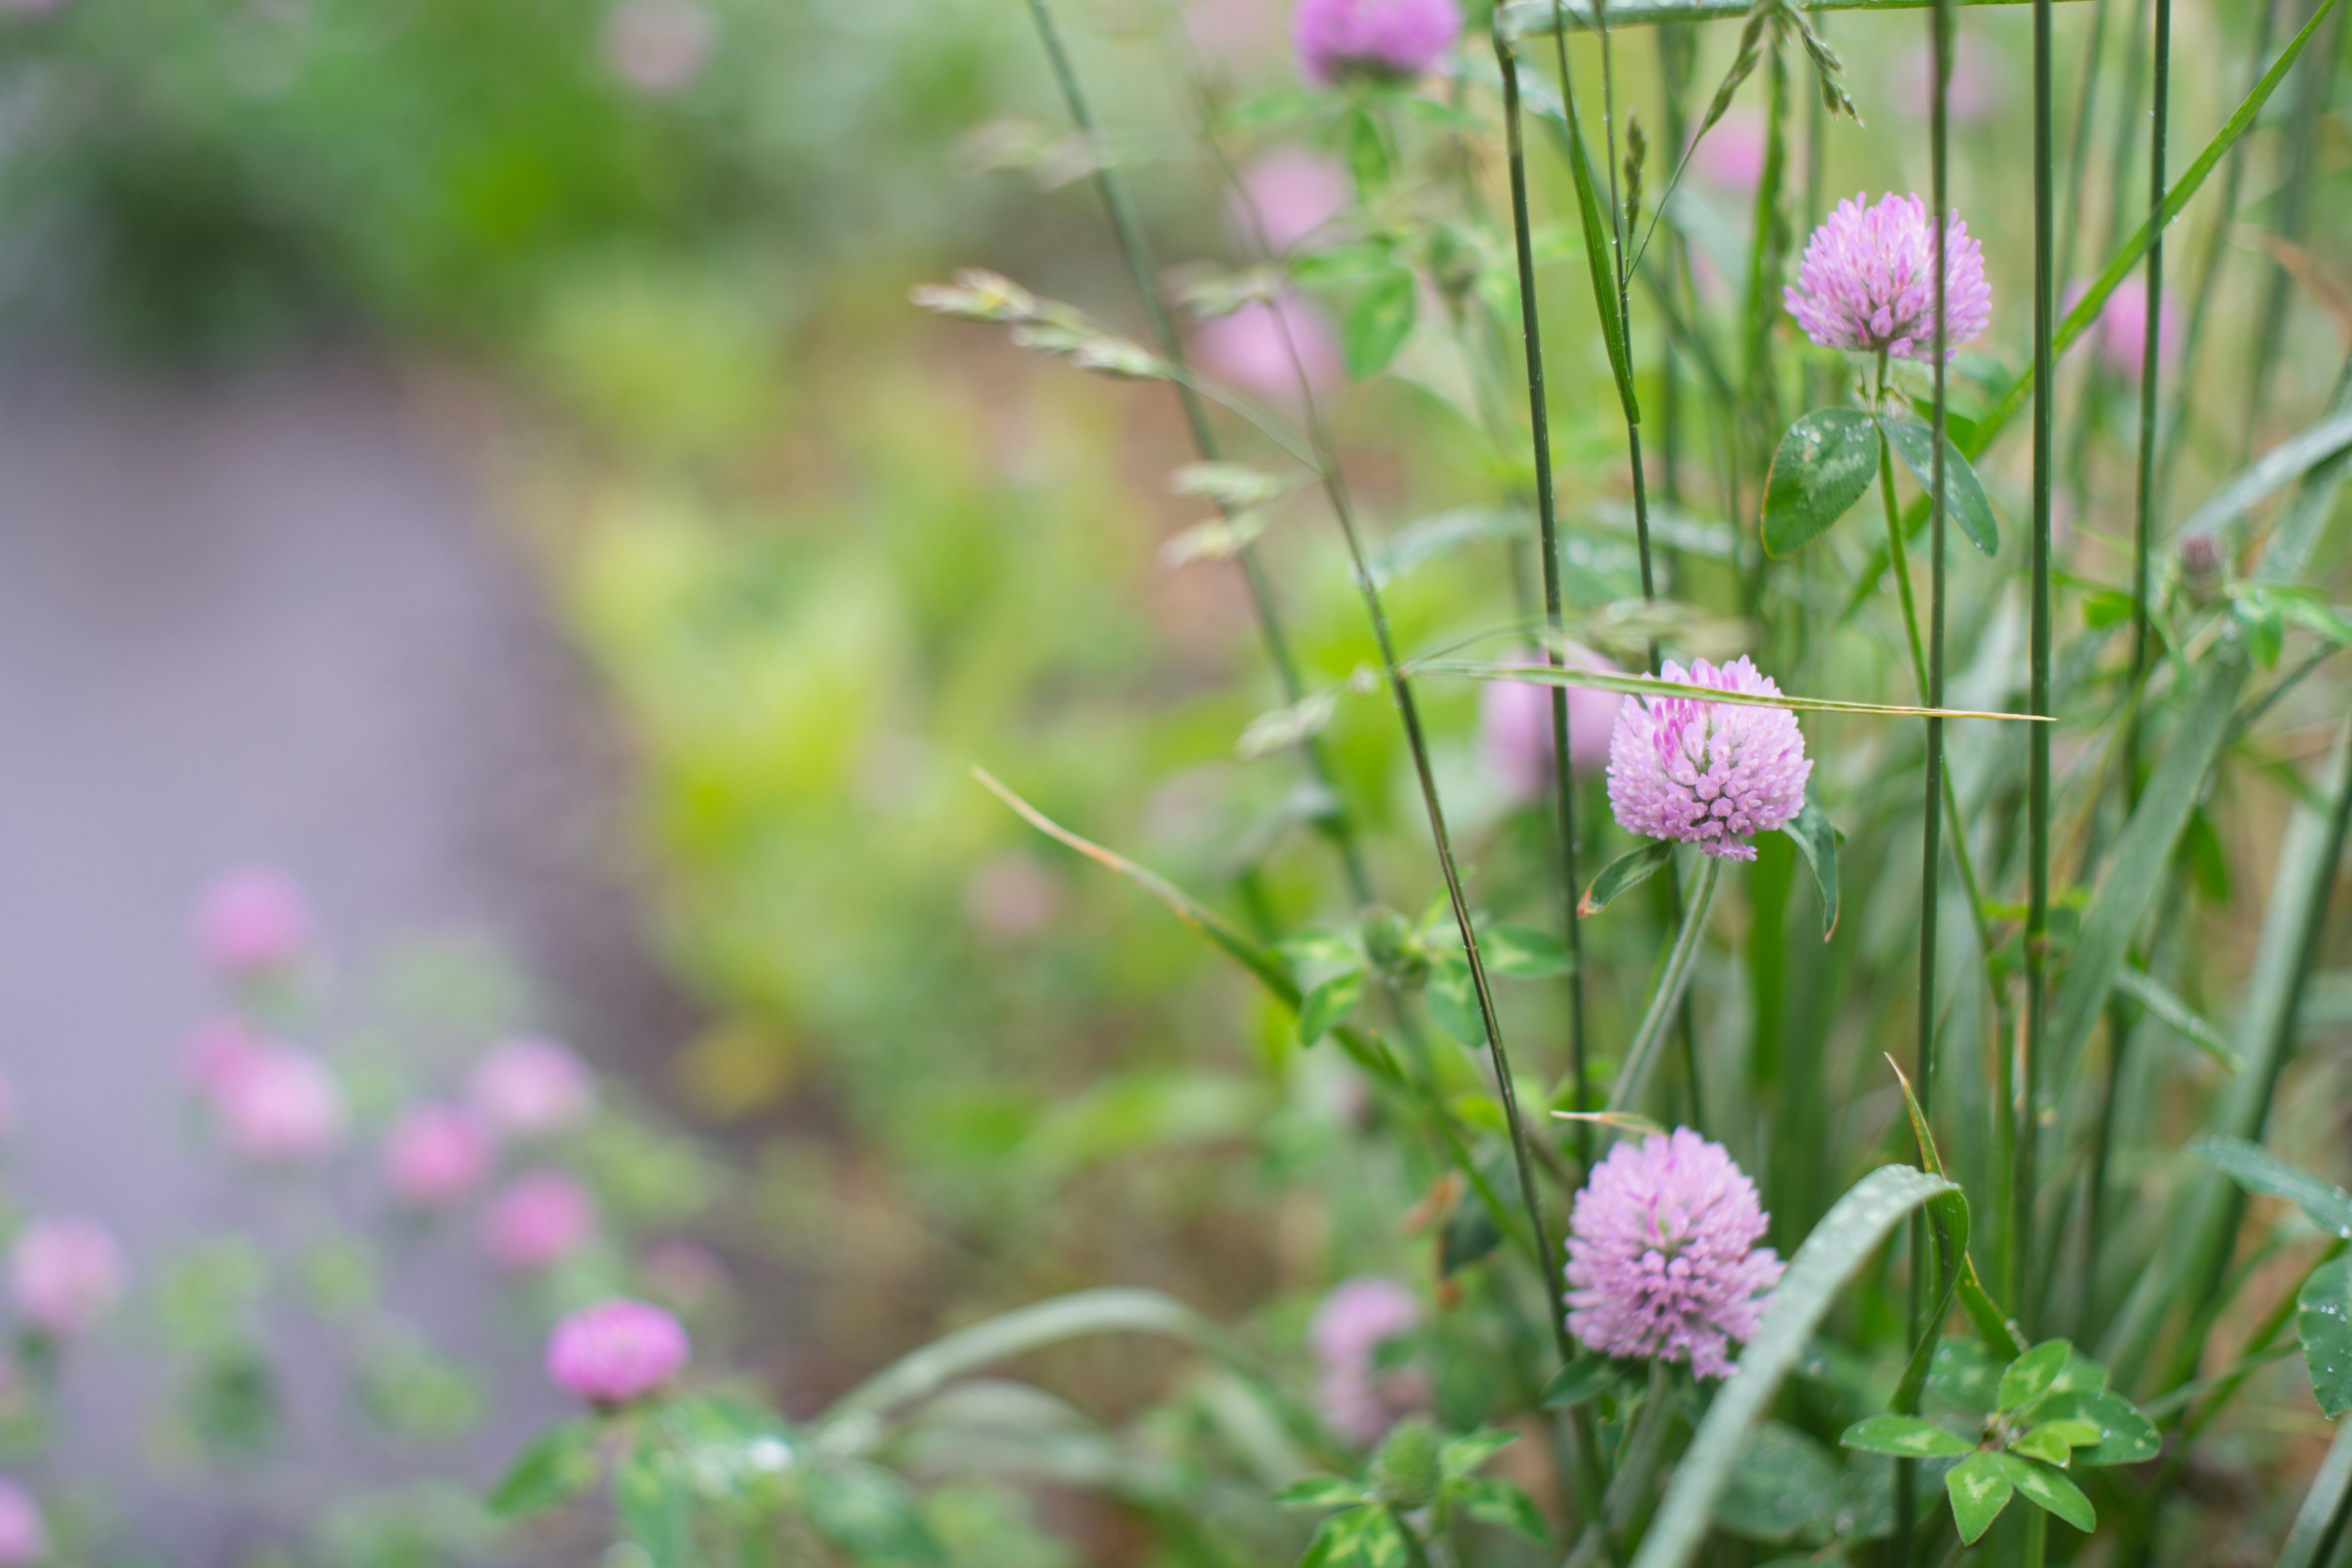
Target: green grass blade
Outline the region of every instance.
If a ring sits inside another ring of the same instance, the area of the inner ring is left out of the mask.
[[[1601,25],[1601,9],[1605,9],[1606,26],[1614,27],[1735,18],[1748,15],[1750,0],[1606,0],[1605,6],[1596,8],[1595,0],[1513,0],[1498,9],[1497,31],[1512,39],[1551,35],[1564,25],[1570,32],[1593,30]],[[1810,13],[1845,11],[1891,12],[1927,9],[1937,0],[1801,0],[1798,9]],[[2030,0],[1952,0],[1957,5],[1972,8],[2024,5]]]
[[[1456,677],[1493,680],[1513,680],[1614,691],[1628,695],[1704,700],[1707,702],[1810,711],[1904,717],[1966,718],[2044,723],[2053,721],[2042,716],[2001,711],[1951,710],[1809,698],[1787,694],[1760,695],[1696,687],[1654,678],[1607,671],[1436,658],[1410,660],[1402,668],[1412,677]]]
[[[1632,1568],[1683,1568],[1694,1560],[1710,1530],[1714,1507],[1744,1454],[1749,1437],[1843,1289],[1903,1219],[1924,1204],[1958,1191],[1950,1183],[1908,1166],[1892,1165],[1874,1170],[1843,1195],[1799,1248],[1731,1379],[1717,1393],[1674,1476]]]
[[[2258,1144],[2241,1138],[2203,1137],[2194,1141],[2189,1149],[2250,1192],[2284,1198],[2295,1204],[2315,1226],[2340,1238],[2352,1238],[2352,1194],[2273,1155]]]
[[[2324,1568],[2323,1548],[2332,1548],[2343,1531],[2343,1521],[2347,1507],[2352,1507],[2352,1422],[2338,1424],[2333,1440],[2277,1559],[2277,1568]]]
[[[2352,412],[2333,412],[2300,433],[2278,444],[2223,484],[2181,527],[2185,535],[2217,532],[2281,489],[2344,452],[2352,443]]]
[[[2126,964],[2116,974],[2115,988],[2134,1000],[2154,1016],[2233,1076],[2242,1070],[2243,1063],[2218,1029],[2168,988],[2147,973]]]

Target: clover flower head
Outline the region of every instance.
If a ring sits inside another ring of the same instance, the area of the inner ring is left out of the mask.
[[[193,937],[199,953],[214,971],[232,980],[241,980],[284,969],[303,958],[316,943],[316,928],[309,901],[301,885],[287,873],[272,867],[256,865],[232,868],[214,879],[200,895],[192,916]]]
[[[1785,305],[1811,340],[1822,346],[1915,360],[1931,359],[1935,334],[1934,226],[1920,197],[1889,194],[1874,205],[1864,206],[1861,195],[1843,201],[1809,239],[1796,286],[1784,289]],[[1982,332],[1990,319],[1990,300],[1980,247],[1955,213],[1947,222],[1947,353]]]
[[[1457,38],[1464,22],[1456,0],[1299,0],[1293,16],[1292,35],[1302,72],[1312,81],[1327,87],[1358,75],[1392,80],[1415,78],[1433,68]]]
[[[206,1089],[224,1139],[239,1156],[260,1164],[294,1164],[319,1160],[333,1151],[341,1141],[348,1123],[347,1107],[340,1084],[325,1063],[310,1052],[280,1042],[252,1043]]]
[[[1505,797],[1523,804],[1546,797],[1552,788],[1553,752],[1551,687],[1546,682],[1492,679],[1480,688],[1480,741],[1486,766]],[[1607,762],[1612,727],[1622,698],[1615,692],[1572,686],[1567,689],[1570,766],[1575,773],[1587,772]],[[1567,661],[1574,668],[1613,672],[1613,665],[1580,647],[1570,650]],[[1545,661],[1538,656],[1521,654],[1509,662],[1540,668]]]
[[[47,1556],[48,1541],[43,1514],[33,1496],[16,1481],[0,1477],[0,1568],[26,1568]]]
[[[114,1306],[123,1291],[125,1268],[121,1250],[110,1233],[95,1222],[73,1217],[38,1218],[26,1225],[16,1239],[8,1259],[9,1289],[18,1313],[30,1327],[53,1337],[70,1338],[84,1332]]]
[[[519,1274],[551,1268],[586,1243],[594,1231],[597,1217],[593,1200],[577,1180],[561,1172],[541,1169],[520,1176],[499,1194],[490,1206],[484,1231],[485,1247],[498,1266]]]
[[[659,1388],[685,1365],[690,1354],[690,1341],[677,1317],[657,1306],[626,1299],[613,1299],[564,1318],[556,1327],[546,1348],[545,1369],[551,1381],[565,1391],[604,1407],[625,1404]]]
[[[1706,854],[1726,858],[1754,860],[1753,835],[1782,826],[1801,811],[1811,766],[1796,716],[1785,709],[1723,703],[1695,698],[1630,698],[1620,705],[1610,747],[1609,797],[1617,823],[1634,835],[1698,844]],[[1687,672],[1671,659],[1662,666],[1660,679],[1697,689],[1777,697],[1779,687],[1744,657],[1720,668],[1696,658]]]
[[[517,1138],[553,1132],[577,1122],[592,1110],[595,1089],[593,1072],[571,1047],[552,1039],[527,1037],[504,1041],[480,1060],[468,1079],[467,1094],[475,1108],[501,1132]]]
[[[1752,1339],[1763,1310],[1761,1296],[1779,1282],[1784,1267],[1771,1248],[1757,1247],[1768,1226],[1752,1183],[1722,1148],[1688,1128],[1613,1147],[1575,1199],[1567,1247],[1568,1328],[1585,1347],[1609,1357],[1686,1362],[1700,1377],[1723,1377],[1733,1369],[1727,1346]]]
[[[2099,356],[2108,368],[2126,381],[2137,382],[2145,363],[2147,293],[2145,275],[2136,272],[2120,280],[2101,308],[2095,331]],[[2177,362],[2182,325],[2177,302],[2168,296],[2160,301],[2158,342],[2159,369],[2169,370]],[[2070,290],[2069,310],[2082,289]]]
[[[1381,1368],[1377,1357],[1381,1346],[1414,1330],[1421,1321],[1421,1307],[1412,1292],[1395,1280],[1358,1277],[1337,1285],[1319,1306],[1309,1327],[1309,1342],[1318,1365],[1318,1400],[1327,1426],[1348,1440],[1366,1447],[1378,1441],[1394,1424],[1427,1402],[1427,1383],[1415,1368]]]
[[[388,1183],[401,1201],[416,1209],[441,1209],[454,1205],[470,1195],[486,1180],[496,1159],[495,1137],[482,1117],[465,1106],[429,1103],[411,1110],[394,1126],[384,1148],[383,1167]]]

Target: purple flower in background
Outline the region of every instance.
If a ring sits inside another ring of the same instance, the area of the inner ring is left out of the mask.
[[[981,934],[994,942],[1015,942],[1037,933],[1055,917],[1063,903],[1061,884],[1034,857],[1023,850],[1009,850],[992,857],[977,867],[965,884],[962,901],[965,913]]]
[[[2144,365],[2147,291],[2144,274],[2136,271],[2120,281],[2100,310],[2095,330],[2099,357],[2117,375],[2137,384]],[[2168,370],[2177,361],[2181,325],[2176,302],[2168,295],[2159,305],[2158,341],[2158,369]],[[2079,285],[2070,292],[2067,310],[2084,290]]]
[[[392,1130],[383,1152],[384,1177],[400,1201],[420,1209],[445,1209],[467,1198],[488,1177],[497,1154],[493,1132],[478,1113],[463,1106],[432,1103],[409,1111]]]
[[[1701,182],[1730,194],[1751,195],[1761,178],[1767,156],[1767,130],[1761,115],[1745,108],[1729,110],[1721,121],[1696,141],[1690,153],[1689,172]]]
[[[606,65],[622,83],[646,98],[666,97],[684,89],[700,75],[709,59],[716,34],[710,13],[690,0],[625,0],[607,16],[603,42]]]
[[[16,1310],[27,1324],[59,1339],[79,1335],[113,1307],[122,1292],[125,1270],[121,1254],[110,1233],[92,1221],[69,1217],[35,1219],[19,1233],[9,1257],[9,1285]]]
[[[520,1176],[499,1194],[487,1215],[484,1237],[488,1252],[500,1267],[520,1273],[552,1268],[586,1243],[596,1226],[594,1201],[578,1181],[560,1171],[538,1170]]]
[[[191,1033],[182,1047],[182,1072],[192,1088],[208,1099],[216,1098],[228,1079],[244,1068],[266,1043],[243,1020],[223,1016],[206,1021]]]
[[[625,1299],[614,1299],[565,1318],[556,1327],[546,1348],[545,1369],[551,1381],[565,1391],[604,1407],[626,1403],[661,1387],[688,1362],[691,1346],[685,1330],[674,1315],[654,1305]]]
[[[732,1279],[725,1261],[709,1247],[694,1241],[674,1238],[658,1243],[648,1251],[643,1259],[643,1274],[650,1292],[681,1310],[693,1311],[729,1289]]]
[[[1919,360],[1932,356],[1934,331],[1934,226],[1918,196],[1888,195],[1874,206],[1864,206],[1861,195],[1843,201],[1809,240],[1796,286],[1784,289],[1785,305],[1811,340],[1823,346]],[[1948,219],[1947,245],[1948,349],[1954,349],[1982,332],[1990,319],[1990,298],[1979,247],[1955,214]]]
[[[1294,295],[1284,294],[1276,307],[1259,300],[1202,323],[1195,331],[1192,348],[1195,363],[1213,377],[1268,402],[1295,403],[1299,397],[1298,373],[1303,368],[1309,386],[1318,392],[1336,382],[1341,371],[1337,342],[1325,316],[1316,306]]]
[[[1956,38],[1947,91],[1947,111],[1949,123],[1961,126],[1984,120],[1999,110],[2004,99],[2006,61],[1998,51],[1975,37],[1964,34]],[[1931,113],[1934,62],[1931,46],[1925,41],[1914,44],[1895,75],[1898,111],[1924,121]]]
[[[1285,148],[1267,153],[1252,163],[1242,176],[1242,190],[1230,205],[1229,223],[1237,239],[1246,246],[1255,246],[1262,236],[1265,245],[1275,255],[1287,252],[1349,206],[1354,192],[1347,171],[1333,158],[1299,149]]]
[[[216,878],[200,895],[192,918],[193,936],[198,952],[207,964],[228,979],[239,980],[286,968],[306,956],[315,943],[315,927],[308,900],[299,884],[286,872],[264,865],[232,868]]]
[[[1392,80],[1414,78],[1432,68],[1452,46],[1462,29],[1462,17],[1455,0],[1299,0],[1293,16],[1292,35],[1302,71],[1309,80],[1328,87],[1356,75]]]
[[[1376,1443],[1397,1421],[1426,1404],[1426,1381],[1414,1368],[1380,1368],[1377,1355],[1383,1345],[1416,1329],[1422,1320],[1419,1302],[1404,1286],[1382,1278],[1357,1278],[1341,1282],[1318,1307],[1309,1329],[1308,1341],[1319,1367],[1318,1400],[1327,1426],[1360,1447]]]
[[[1588,1349],[1612,1358],[1686,1362],[1699,1377],[1726,1377],[1733,1368],[1727,1346],[1753,1337],[1763,1309],[1759,1296],[1779,1282],[1784,1268],[1772,1249],[1757,1247],[1768,1226],[1753,1184],[1723,1148],[1685,1127],[1617,1145],[1597,1167],[1573,1204],[1566,1269],[1569,1331]]]
[[[551,1039],[527,1037],[508,1040],[493,1049],[476,1067],[467,1085],[469,1100],[500,1131],[518,1138],[555,1131],[579,1122],[593,1106],[595,1086],[593,1071],[570,1047]]]
[[[48,1544],[43,1514],[32,1495],[15,1480],[0,1478],[0,1568],[26,1568],[47,1555]]]
[[[1811,766],[1796,716],[1788,710],[1679,698],[1634,698],[1620,705],[1610,748],[1609,796],[1617,822],[1633,835],[1699,844],[1709,856],[1753,860],[1752,835],[1781,826],[1801,811]],[[1778,686],[1744,658],[1720,668],[1698,658],[1687,672],[1672,660],[1664,664],[1658,679],[1692,688],[1777,697]]]
[[[210,1096],[221,1132],[231,1148],[243,1158],[258,1163],[283,1164],[309,1163],[324,1157],[341,1143],[348,1121],[342,1089],[324,1062],[308,1051],[278,1042],[257,1042],[211,1089]]]
[[[1553,775],[1552,687],[1537,681],[1493,680],[1483,683],[1480,691],[1480,738],[1485,762],[1501,794],[1519,804],[1547,797],[1551,791]],[[1603,764],[1609,757],[1612,730],[1622,697],[1616,693],[1585,688],[1567,688],[1570,766],[1581,773]],[[1613,671],[1614,667],[1584,648],[1573,647],[1567,659],[1571,668]],[[1508,662],[1540,668],[1545,661],[1535,654],[1525,654]]]

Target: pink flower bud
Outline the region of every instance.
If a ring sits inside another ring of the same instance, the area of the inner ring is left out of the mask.
[[[110,1234],[96,1223],[76,1217],[36,1219],[18,1235],[9,1259],[10,1288],[16,1310],[29,1326],[62,1339],[79,1335],[114,1306],[123,1289],[124,1265],[120,1250]]]
[[[485,1226],[485,1245],[494,1261],[501,1267],[520,1273],[549,1268],[576,1251],[593,1233],[597,1217],[593,1198],[576,1180],[558,1171],[538,1170],[519,1177],[499,1194],[490,1208]]]
[[[315,945],[315,926],[308,900],[299,884],[284,871],[264,865],[230,869],[214,879],[200,896],[193,918],[194,941],[204,961],[226,978],[245,979],[290,966],[304,958]]]
[[[0,1477],[0,1568],[26,1568],[43,1559],[47,1553],[48,1542],[42,1512],[33,1497],[16,1482]]]
[[[409,1111],[393,1129],[383,1152],[383,1173],[395,1194],[405,1204],[422,1209],[447,1208],[469,1196],[488,1176],[495,1158],[495,1139],[480,1117],[469,1109],[452,1105],[426,1105]]]
[[[691,85],[707,65],[714,41],[714,28],[710,13],[690,0],[625,0],[607,16],[603,48],[608,67],[623,84],[648,98],[667,97]]]
[[[665,1384],[688,1361],[691,1348],[686,1331],[676,1317],[660,1308],[632,1300],[615,1299],[571,1315],[559,1323],[549,1342],[544,1363],[548,1375],[560,1388],[599,1405],[619,1405],[635,1399]]]
[[[306,1163],[323,1158],[340,1145],[348,1121],[343,1092],[327,1066],[310,1052],[277,1042],[257,1043],[214,1088],[211,1095],[218,1125],[226,1143],[240,1157],[262,1164]]]
[[[499,1045],[478,1064],[468,1082],[468,1099],[500,1132],[521,1138],[551,1131],[574,1124],[588,1113],[594,1100],[594,1078],[590,1068],[570,1047],[551,1039],[520,1037]]]
[[[1318,1309],[1309,1329],[1309,1343],[1319,1367],[1318,1401],[1327,1426],[1348,1440],[1365,1447],[1376,1442],[1401,1418],[1424,1405],[1429,1394],[1425,1379],[1412,1367],[1382,1369],[1377,1360],[1381,1346],[1417,1329],[1423,1314],[1412,1292],[1391,1279],[1358,1277],[1337,1285]]]

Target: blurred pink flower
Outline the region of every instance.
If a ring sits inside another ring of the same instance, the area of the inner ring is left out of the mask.
[[[690,86],[706,67],[715,40],[715,26],[709,12],[691,0],[624,0],[607,15],[604,36],[604,52],[609,68],[623,84],[647,97],[666,97]]]
[[[1951,125],[1963,125],[1983,121],[2000,110],[2005,97],[2007,60],[1996,48],[1965,33],[1956,39],[1947,92],[1947,113]],[[1894,77],[1897,112],[1923,122],[1929,118],[1932,105],[1933,58],[1930,45],[1923,39],[1911,46]]]
[[[1296,295],[1284,294],[1278,307],[1256,300],[1229,314],[1205,321],[1195,331],[1192,348],[1196,363],[1210,375],[1269,403],[1295,403],[1299,399],[1298,372],[1303,368],[1308,384],[1318,393],[1337,381],[1340,374],[1339,349],[1327,319],[1318,308]]]
[[[1227,220],[1237,239],[1245,246],[1255,246],[1261,238],[1275,254],[1286,253],[1349,206],[1353,197],[1352,184],[1345,169],[1335,159],[1301,149],[1285,147],[1264,155],[1250,165],[1242,177],[1243,190],[1231,203]]]
[[[614,1299],[570,1316],[559,1322],[546,1348],[545,1369],[551,1381],[565,1391],[602,1406],[624,1404],[659,1388],[685,1365],[690,1354],[689,1338],[676,1316],[657,1307],[627,1299]]]
[[[209,1099],[216,1096],[226,1080],[244,1067],[265,1043],[248,1026],[236,1017],[222,1016],[208,1020],[193,1030],[183,1045],[181,1055],[182,1073],[191,1088]]]
[[[1307,1340],[1319,1367],[1318,1401],[1325,1420],[1334,1432],[1362,1447],[1376,1443],[1397,1421],[1426,1404],[1427,1382],[1415,1368],[1381,1369],[1377,1355],[1383,1345],[1413,1331],[1421,1321],[1420,1305],[1410,1290],[1391,1279],[1359,1277],[1342,1282],[1324,1299],[1310,1325]]]
[[[79,1335],[113,1307],[123,1289],[125,1268],[120,1248],[107,1229],[91,1221],[70,1217],[33,1219],[18,1235],[9,1258],[10,1289],[16,1310],[26,1323],[47,1334],[63,1338]]]
[[[1551,686],[1533,681],[1493,680],[1480,684],[1480,734],[1486,764],[1504,796],[1523,803],[1548,797],[1552,788],[1553,755]],[[1583,688],[1568,688],[1570,768],[1586,772],[1606,763],[1618,708],[1624,700],[1620,694]],[[1571,667],[1613,672],[1615,666],[1580,647],[1569,655]],[[1530,651],[1507,661],[1539,668],[1546,661]]]
[[[1701,182],[1728,194],[1751,195],[1761,178],[1767,156],[1767,129],[1761,115],[1752,110],[1736,107],[1695,143],[1690,154],[1689,173]]]
[[[250,866],[228,870],[214,879],[198,897],[192,920],[193,936],[200,956],[215,971],[231,979],[243,979],[288,967],[306,957],[315,943],[315,926],[307,897],[299,884],[286,872],[268,866]]]
[[[48,1545],[44,1519],[37,1501],[22,1486],[11,1479],[0,1477],[0,1568],[26,1568],[47,1556]]]
[[[561,1171],[536,1170],[518,1177],[497,1196],[486,1219],[485,1242],[491,1258],[502,1268],[520,1272],[537,1271],[556,1265],[583,1245],[593,1233],[597,1218],[593,1200],[577,1180]]]
[[[497,1155],[493,1133],[480,1116],[467,1107],[430,1103],[407,1112],[392,1130],[383,1151],[383,1173],[399,1200],[416,1208],[437,1209],[452,1206],[470,1195],[487,1179]]]
[[[1455,0],[1297,0],[1291,32],[1302,72],[1309,80],[1328,87],[1356,75],[1397,81],[1418,77],[1436,65],[1458,37],[1464,22]]]
[[[982,934],[995,941],[1013,942],[1033,935],[1051,921],[1062,904],[1061,885],[1031,854],[1013,849],[991,858],[976,868],[965,885],[963,902],[966,915]]]
[[[2144,363],[2147,291],[2144,274],[2136,270],[2121,280],[2101,308],[2095,331],[2100,360],[2120,377],[2137,385]],[[2177,362],[2182,324],[2175,300],[2168,294],[2159,303],[2158,370],[2169,370]],[[2082,284],[2070,289],[2067,309],[2085,291]]]
[[[1608,792],[1616,822],[1633,835],[1698,844],[1705,854],[1722,858],[1755,860],[1752,835],[1781,827],[1802,810],[1811,765],[1795,713],[1782,708],[1715,702],[1697,695],[1688,698],[1629,698],[1620,705],[1611,740]],[[1662,664],[1658,679],[1704,690],[1777,697],[1779,687],[1744,657],[1719,668],[1700,658],[1686,671],[1672,659]]]
[[[209,1089],[218,1125],[230,1148],[241,1157],[259,1163],[299,1163],[321,1159],[340,1145],[348,1121],[342,1089],[324,1062],[308,1051],[278,1042],[257,1043]]]
[[[570,1047],[551,1039],[523,1036],[499,1044],[477,1065],[468,1080],[468,1099],[502,1133],[525,1137],[559,1131],[581,1121],[592,1108],[596,1091],[593,1072]]]

